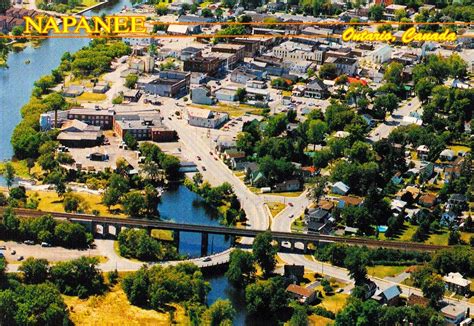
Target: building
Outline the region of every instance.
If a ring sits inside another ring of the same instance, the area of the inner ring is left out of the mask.
[[[277,46],[275,46],[272,51],[272,53],[276,58],[280,58],[286,60],[296,61],[300,60],[311,61],[315,61],[319,64],[323,62],[323,56],[324,52],[315,48],[313,45],[299,43],[292,41],[287,41]]]
[[[226,64],[226,60],[218,57],[211,57],[195,56],[183,61],[184,65],[183,66],[183,71],[198,72],[206,73],[210,76],[213,76],[224,70]]]
[[[471,281],[465,278],[459,273],[450,272],[448,275],[444,276],[443,279],[446,284],[446,287],[449,291],[454,292],[460,295],[464,295],[470,293],[470,289]]]
[[[157,44],[157,39],[153,37],[140,37],[136,38],[132,37],[126,37],[122,38],[123,42],[131,46],[149,46],[153,44]]]
[[[260,50],[261,44],[260,40],[256,39],[240,38],[236,38],[230,41],[232,42],[230,43],[244,45],[244,56],[247,57],[254,57],[254,56],[259,54]]]
[[[391,59],[392,51],[392,49],[390,45],[386,44],[382,44],[375,49],[371,52],[369,53],[369,57],[372,62],[377,64],[381,64],[386,62]]]
[[[221,56],[221,54],[231,54],[227,58],[227,69],[233,69],[238,63],[243,61],[245,52],[245,45],[233,44],[222,43],[217,45],[216,45],[211,48],[211,52],[216,53],[217,56]]]
[[[357,59],[353,58],[343,57],[331,57],[325,62],[335,64],[337,69],[337,72],[339,75],[344,74],[351,76],[355,75],[356,72],[358,67],[358,63]]]
[[[326,226],[327,222],[331,216],[331,214],[327,211],[321,208],[310,208],[305,215],[305,219],[308,227],[308,231],[321,233],[324,229]]]
[[[332,188],[332,192],[336,194],[344,195],[348,193],[350,189],[351,188],[342,182],[340,181],[333,184]]]
[[[299,302],[303,304],[309,304],[313,303],[316,299],[317,296],[315,291],[311,289],[299,286],[295,284],[291,284],[287,287],[286,291],[289,295],[291,297]]]
[[[138,87],[142,89],[147,93],[160,96],[167,97],[177,98],[181,97],[185,95],[189,92],[190,82],[191,73],[172,70],[166,70],[159,73],[159,77],[150,81],[139,81],[137,84]]]
[[[68,120],[61,126],[61,131],[57,137],[57,140],[63,145],[69,147],[93,147],[101,144],[103,140],[103,136],[100,126],[88,125],[88,124],[78,120]]]
[[[425,145],[421,145],[417,147],[416,152],[417,150],[417,155],[420,160],[427,160],[428,156],[430,152],[429,148]]]
[[[114,122],[114,132],[124,140],[125,134],[131,134],[136,140],[151,140],[157,142],[171,142],[177,140],[177,133],[173,130],[168,129],[162,124],[159,116],[146,117],[142,117],[138,115],[130,115],[126,116],[117,116]]]
[[[407,299],[407,305],[411,306],[415,305],[419,305],[423,307],[427,307],[429,304],[429,300],[426,298],[425,298],[422,296],[417,295],[413,293],[411,293],[409,297]]]
[[[200,127],[215,129],[218,128],[229,119],[229,115],[226,113],[215,112],[210,110],[195,108],[187,108],[188,120],[189,125]]]
[[[436,204],[437,198],[435,194],[428,193],[421,196],[418,201],[420,205],[427,208],[431,208],[432,207]]]
[[[371,297],[376,301],[383,305],[383,304],[392,305],[396,305],[398,304],[400,300],[401,290],[399,286],[398,285],[394,285]]]
[[[327,87],[321,80],[316,78],[316,79],[307,84],[307,85],[304,91],[304,97],[308,97],[312,98],[323,99],[327,98],[329,96],[329,92]]]
[[[67,118],[68,120],[72,120],[76,119],[83,122],[87,123],[88,125],[99,126],[104,130],[112,129],[113,125],[114,118],[115,112],[112,110],[103,110],[97,107],[96,109],[89,109],[78,107],[74,107],[68,111]]]
[[[260,81],[266,78],[266,73],[267,72],[249,68],[244,66],[240,66],[242,67],[238,67],[231,72],[230,76],[230,80],[235,83],[241,84],[245,84],[250,81],[253,80],[260,80]]]
[[[283,182],[279,183],[274,186],[274,191],[277,192],[287,192],[296,191],[300,190],[301,186],[301,182],[299,180],[295,179],[290,179],[292,180],[287,180]]]
[[[350,206],[361,206],[364,200],[362,197],[350,196],[342,196],[338,198],[338,200],[337,207],[342,209],[342,208]]]
[[[138,102],[141,96],[141,94],[140,90],[136,89],[129,89],[131,90],[127,90],[123,93],[123,97],[125,101],[132,102]]]
[[[220,88],[219,90],[215,91],[215,95],[217,100],[220,101],[224,101],[233,102],[238,100],[237,94],[236,90],[224,88]]]
[[[202,49],[201,49],[194,47],[186,47],[180,51],[179,59],[183,61],[196,56],[200,56],[202,53]]]
[[[98,82],[93,88],[93,93],[97,93],[102,94],[106,93],[110,88],[110,87],[109,83],[105,82]]]
[[[214,98],[211,97],[211,92],[208,86],[204,85],[192,89],[191,94],[191,99],[194,104],[210,105],[214,103]]]
[[[459,325],[466,317],[466,308],[463,307],[459,305],[449,304],[441,309],[441,313],[445,318],[446,321],[448,325]]]

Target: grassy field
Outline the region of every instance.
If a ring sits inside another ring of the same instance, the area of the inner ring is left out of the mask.
[[[173,231],[167,230],[163,230],[153,229],[151,235],[153,235],[151,236],[160,240],[167,241],[172,241],[173,239]]]
[[[84,92],[84,93],[74,99],[80,102],[93,102],[102,101],[106,100],[107,96],[105,94],[93,93],[88,92]]]
[[[392,277],[397,275],[403,272],[409,266],[391,266],[375,265],[377,266],[372,266],[367,268],[368,272],[369,275],[374,276],[379,278]]]
[[[64,212],[64,209],[62,201],[55,192],[51,191],[27,191],[27,196],[35,198],[39,200],[38,209],[44,211],[60,212]],[[106,206],[102,204],[102,197],[99,195],[90,194],[86,193],[75,193],[83,199],[83,205],[85,213],[92,213],[92,210],[99,210],[99,215],[108,216],[112,215],[112,212],[109,211]],[[111,209],[113,211],[121,210],[121,208],[118,204],[117,206],[112,206]],[[121,213],[116,215],[119,217],[125,217],[125,215]]]
[[[272,215],[272,217],[274,217],[284,209],[285,209],[286,205],[282,204],[284,203],[274,202],[268,202],[267,204],[269,208]]]
[[[91,297],[86,300],[82,300],[76,297],[63,296],[65,302],[69,308],[71,320],[78,325],[171,325],[170,313],[144,309],[131,305],[121,287],[117,285],[104,295]],[[169,308],[174,310],[174,322],[181,325],[190,323],[183,308],[179,306],[174,306]]]
[[[340,293],[328,296],[324,296],[321,303],[317,306],[321,306],[326,309],[335,313],[339,312],[345,306],[347,299],[349,296],[348,294]]]
[[[334,323],[334,321],[328,318],[323,317],[318,315],[312,315],[308,317],[308,325],[313,326],[320,326],[333,325]]]
[[[255,107],[249,105],[241,104],[231,105],[233,104],[227,104],[219,103],[216,105],[201,105],[193,104],[192,106],[194,107],[211,110],[217,112],[228,113],[230,117],[239,117],[247,113],[256,114],[260,114],[261,110]]]
[[[30,176],[26,162],[26,160],[20,160],[18,161],[12,161],[11,163],[15,171],[16,176],[18,176],[24,178],[29,178]],[[5,162],[0,162],[0,174],[3,174],[5,167]]]
[[[291,227],[291,231],[294,232],[302,232],[304,231],[304,227],[303,218],[301,217],[299,217],[292,222]]]

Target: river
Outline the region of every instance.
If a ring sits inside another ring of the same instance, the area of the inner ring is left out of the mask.
[[[57,67],[64,52],[75,52],[89,43],[89,39],[85,38],[70,39],[66,38],[45,39],[38,48],[28,47],[20,52],[10,54],[7,61],[9,69],[0,69],[0,160],[10,160],[13,154],[10,138],[15,127],[20,121],[20,108],[27,103],[30,97],[34,82],[41,76],[50,73],[52,69]],[[186,187],[182,186],[174,190],[167,191],[163,196],[159,209],[163,218],[179,222],[193,223],[207,225],[218,225],[217,216],[200,204],[199,196],[191,192]],[[209,305],[219,298],[229,298],[237,311],[237,315],[233,325],[245,325],[246,312],[242,294],[232,289],[225,276],[221,275],[207,277],[212,287],[208,300]],[[200,236],[192,233],[183,233],[180,238],[180,253],[196,256],[200,254]],[[103,13],[110,14],[118,12],[125,6],[131,7],[129,0],[119,0],[108,6],[86,14],[99,15]],[[230,243],[222,236],[209,236],[209,252],[216,252],[227,249]],[[24,64],[29,60],[31,64]]]

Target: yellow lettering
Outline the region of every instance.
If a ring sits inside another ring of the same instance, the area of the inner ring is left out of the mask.
[[[57,23],[54,17],[49,17],[44,27],[43,28],[43,33],[48,33],[49,31],[53,31],[58,34],[60,34],[61,33]]]
[[[346,42],[351,41],[355,33],[355,29],[353,27],[349,27],[343,32],[342,36],[342,40]]]
[[[88,23],[87,19],[84,16],[80,18],[79,22],[78,22],[74,32],[76,33],[80,33],[81,28],[82,29],[86,32],[88,33],[92,33],[92,30]]]
[[[76,25],[77,24],[77,20],[75,17],[71,16],[66,16],[68,17],[63,17],[62,21],[63,27],[62,32],[64,33],[68,33],[70,28]]]
[[[143,17],[131,17],[131,32],[134,33],[144,33],[146,32],[145,23],[145,18]]]
[[[126,33],[130,32],[130,27],[128,27],[128,20],[124,17],[113,17],[114,23],[114,27],[113,32],[116,33]]]
[[[411,27],[402,34],[402,39],[401,39],[403,43],[407,43],[412,42],[416,33],[416,29],[415,27]]]
[[[110,20],[107,19],[107,23],[103,21],[100,17],[93,17],[93,19],[95,24],[95,28],[94,32],[98,33],[100,31],[100,27],[104,32],[109,33],[111,32],[111,25]]]
[[[24,16],[25,24],[25,29],[24,33],[27,34],[33,33],[32,32],[33,30],[39,33],[42,33],[42,27],[43,19],[45,18],[44,16],[40,16],[36,17],[37,21],[36,23],[33,19],[34,18]]]

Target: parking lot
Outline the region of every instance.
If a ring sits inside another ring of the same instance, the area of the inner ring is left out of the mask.
[[[23,243],[19,243],[11,241],[3,242],[0,242],[0,246],[5,246],[6,249],[0,251],[5,257],[9,264],[17,264],[29,257],[33,257],[37,259],[46,259],[51,262],[55,262],[79,258],[86,255],[91,256],[101,256],[100,252],[96,249],[80,250],[72,249],[68,249],[60,247],[43,247],[39,244],[33,245],[28,245]],[[19,257],[24,257],[20,262]]]

